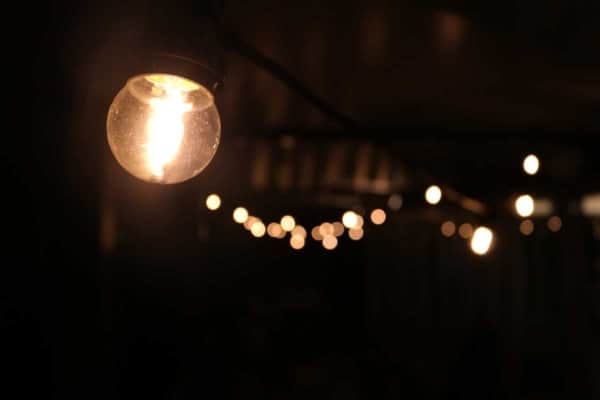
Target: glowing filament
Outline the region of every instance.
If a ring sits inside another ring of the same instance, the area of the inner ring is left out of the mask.
[[[153,176],[159,178],[163,178],[165,166],[174,159],[179,150],[183,137],[185,129],[183,119],[184,113],[191,110],[192,106],[190,103],[186,103],[180,90],[165,87],[166,96],[159,98],[152,98],[150,101],[152,112],[147,124],[147,135],[146,153],[148,166]]]

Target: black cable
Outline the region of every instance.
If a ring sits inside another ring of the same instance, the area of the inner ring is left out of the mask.
[[[266,71],[275,78],[309,102],[320,111],[329,117],[335,120],[346,128],[357,128],[360,124],[351,117],[339,111],[308,88],[305,84],[295,77],[279,64],[274,61],[254,47],[244,42],[240,37],[233,33],[224,29],[220,29],[219,32],[220,39],[224,47],[247,59],[260,68]]]

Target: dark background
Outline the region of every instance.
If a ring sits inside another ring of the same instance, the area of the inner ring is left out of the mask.
[[[581,215],[576,208],[582,194],[600,191],[599,133],[600,129],[600,7],[596,1],[290,1],[167,2],[110,0],[101,2],[54,2],[14,5],[5,12],[5,126],[2,150],[4,164],[2,293],[4,398],[101,398],[364,399],[420,398],[463,399],[592,399],[600,397],[599,223]],[[221,145],[212,163],[200,176],[171,187],[147,184],[127,175],[113,160],[105,138],[105,117],[112,99],[131,74],[132,50],[148,32],[176,38],[178,18],[195,20],[186,42],[199,43],[198,59],[218,59],[226,81],[216,97],[223,124]],[[344,240],[330,253],[310,238],[302,251],[293,251],[285,241],[254,238],[230,219],[233,208],[242,204],[268,223],[290,212],[306,227],[337,219],[348,207],[385,208],[389,193],[401,192],[405,204],[380,227],[367,224],[363,241]],[[211,14],[356,122],[342,125],[248,60],[211,42]],[[511,213],[509,200],[522,191],[552,199],[564,225],[559,233],[550,233],[540,217],[532,237],[519,235],[519,220]],[[444,220],[493,226],[498,241],[489,256],[474,257],[463,239],[441,237],[439,227]],[[483,215],[470,213],[449,200],[434,208],[421,201],[424,188],[433,182],[480,201],[488,207]],[[539,155],[543,168],[535,178],[522,174],[520,160],[531,151]],[[211,214],[203,205],[206,195],[214,191],[222,196],[223,208]]]

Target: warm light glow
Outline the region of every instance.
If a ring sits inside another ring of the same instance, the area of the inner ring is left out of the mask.
[[[343,235],[345,228],[344,230],[344,225],[340,222],[338,221],[336,221],[332,223],[333,228],[333,232],[334,236],[339,237]]]
[[[364,233],[363,229],[362,228],[359,228],[355,229],[349,229],[348,232],[348,236],[353,240],[359,240],[363,237]]]
[[[353,211],[347,211],[343,214],[342,218],[342,222],[345,227],[349,229],[351,229],[357,226],[358,222],[358,214],[357,214]]]
[[[441,226],[440,230],[441,230],[442,235],[446,237],[450,237],[453,236],[456,230],[456,227],[453,221],[445,221]]]
[[[270,237],[276,238],[280,239],[284,237],[286,232],[284,231],[278,223],[274,222],[271,222],[267,227],[267,232]]]
[[[364,218],[359,214],[357,214],[357,222],[353,229],[358,229],[363,227],[364,223]]]
[[[433,185],[429,187],[428,187],[425,193],[425,198],[428,203],[434,205],[440,202],[440,201],[442,197],[442,192],[439,186]]]
[[[462,239],[468,239],[472,237],[473,233],[473,228],[471,224],[467,223],[464,223],[460,225],[458,232]]]
[[[305,240],[302,236],[296,235],[295,235],[290,238],[290,244],[293,249],[299,250],[303,248],[305,244]]]
[[[522,217],[528,217],[532,215],[535,209],[534,202],[533,198],[529,195],[521,195],[516,199],[515,204],[515,209],[518,215]]]
[[[295,220],[292,216],[288,215],[286,215],[281,218],[280,223],[281,226],[283,230],[287,232],[291,232],[294,229],[295,225]]]
[[[494,236],[492,231],[486,227],[478,227],[474,232],[470,243],[471,249],[475,254],[479,255],[483,255],[487,254],[492,244]]]
[[[373,224],[378,225],[380,225],[384,223],[386,219],[386,214],[384,210],[378,208],[378,209],[373,210],[370,215],[371,220]]]
[[[389,198],[387,203],[389,208],[394,211],[398,210],[402,207],[403,203],[403,199],[401,195],[397,194],[392,194]]]
[[[320,233],[320,226],[315,226],[311,231],[311,235],[314,240],[319,241],[323,240],[323,236]]]
[[[185,181],[195,176],[203,170],[213,158],[220,140],[220,120],[212,94],[201,85],[179,76],[163,74],[139,75],[130,79],[122,90],[118,93],[110,107],[107,118],[107,137],[112,152],[121,166],[130,173],[140,179],[152,182],[169,184]]]
[[[219,209],[221,205],[221,201],[220,197],[216,194],[210,194],[206,199],[206,207],[210,210],[214,210],[212,211]]]
[[[556,216],[553,216],[548,219],[547,224],[549,230],[553,232],[557,232],[561,229],[562,225],[562,222],[560,217]]]
[[[520,231],[523,235],[528,236],[532,234],[534,230],[534,224],[531,220],[527,219],[521,222],[519,227]]]
[[[250,231],[253,236],[259,238],[264,236],[266,231],[264,224],[259,220],[257,221],[251,225]]]
[[[162,179],[166,165],[171,162],[179,150],[183,138],[184,128],[183,115],[191,110],[192,106],[184,100],[182,90],[176,86],[164,85],[164,97],[150,99],[150,105],[152,112],[147,124],[147,132],[146,155],[149,170],[158,180]]]
[[[235,222],[241,224],[245,223],[248,218],[248,211],[243,207],[238,207],[234,210],[233,214],[233,218]]]
[[[252,227],[255,223],[260,222],[260,219],[254,216],[248,216],[248,217],[244,223],[244,228],[248,230],[251,230]]]
[[[582,196],[580,207],[581,207],[581,211],[584,216],[591,217],[600,217],[600,193],[594,193],[590,194]]]
[[[321,224],[319,229],[319,233],[324,237],[335,234],[334,233],[334,228],[332,224],[328,222],[325,222]]]
[[[524,160],[522,165],[525,172],[530,175],[534,175],[538,172],[540,163],[539,164],[539,159],[533,154],[529,154],[531,155],[526,156]]]
[[[292,230],[291,232],[291,236],[298,236],[303,238],[304,239],[306,238],[307,234],[305,228],[300,225],[296,225]]]
[[[326,235],[328,236],[324,236],[322,243],[323,247],[328,250],[332,250],[336,248],[338,243],[338,239],[335,236],[331,235]]]

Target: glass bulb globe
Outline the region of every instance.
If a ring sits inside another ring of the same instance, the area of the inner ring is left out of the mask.
[[[205,87],[188,79],[173,75],[163,74],[148,74],[132,77],[116,96],[111,104],[107,118],[107,136],[110,148],[118,163],[133,176],[145,181],[164,184],[170,184],[185,181],[199,174],[211,162],[219,144],[221,127],[219,114],[212,95]]]

